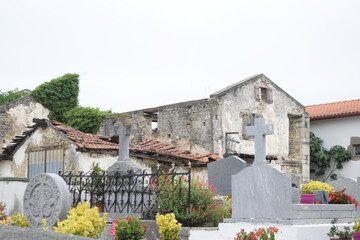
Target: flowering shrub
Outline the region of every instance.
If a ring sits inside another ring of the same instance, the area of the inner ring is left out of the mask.
[[[24,214],[17,213],[16,212],[13,216],[9,217],[10,223],[11,225],[21,227],[26,227],[30,228],[30,224],[28,223]]]
[[[112,227],[110,227],[110,235],[115,236],[116,236],[116,240],[138,240],[142,239],[144,235],[149,227],[149,226],[145,225],[141,225],[141,220],[133,216],[129,217],[131,218],[120,218],[112,223]]]
[[[61,233],[77,235],[86,237],[97,238],[101,232],[105,230],[107,214],[106,212],[101,218],[97,208],[90,208],[90,202],[85,203],[80,203],[74,208],[70,209],[68,214],[67,219],[58,222],[58,226],[54,228],[54,232]]]
[[[310,182],[306,184],[302,184],[302,189],[316,190],[321,190],[328,191],[329,194],[335,191],[333,187],[326,183],[318,181],[310,181]]]
[[[280,230],[275,227],[270,227],[268,228],[263,228],[255,229],[255,230],[248,233],[243,229],[238,233],[237,233],[235,238],[233,239],[236,240],[275,240],[275,234]]]
[[[6,225],[10,225],[22,227],[30,227],[29,223],[28,223],[24,214],[15,213],[12,217],[6,215],[6,204],[1,202],[0,203],[0,224]]]
[[[160,179],[159,178],[160,189],[156,197],[159,214],[174,213],[176,218],[183,224],[187,223],[191,226],[202,226],[204,223],[209,222],[216,224],[223,218],[223,203],[216,200],[216,191],[214,187],[206,182],[202,182],[197,178],[191,180],[191,190],[190,207],[188,210],[188,194],[187,189],[179,184],[174,184],[170,176],[166,176]]]
[[[332,204],[355,204],[355,207],[358,207],[358,202],[350,195],[345,194],[344,191],[347,189],[343,189],[343,190],[330,193],[329,198],[329,203]]]
[[[1,202],[0,203],[0,220],[4,220],[7,216],[6,215],[6,204]]]
[[[182,228],[180,223],[176,220],[175,215],[172,213],[164,215],[157,214],[156,217],[156,224],[157,224],[159,228],[159,232],[162,240],[176,240]]]
[[[6,214],[6,204],[1,202],[0,203],[0,224],[7,225],[11,224],[10,223],[10,219]]]

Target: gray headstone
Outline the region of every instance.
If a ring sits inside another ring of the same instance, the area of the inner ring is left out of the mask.
[[[131,120],[131,116],[127,114],[121,114],[119,117],[119,153],[118,160],[116,163],[109,167],[107,171],[110,173],[114,172],[118,172],[122,174],[126,174],[129,170],[136,172],[142,169],[134,162],[130,160],[129,155],[129,140],[131,132],[134,130]]]
[[[209,181],[212,185],[216,187],[218,191],[222,196],[228,196],[231,192],[231,176],[238,173],[246,167],[247,167],[247,163],[243,160],[236,156],[230,156],[223,159],[216,161],[207,164],[208,176]]]
[[[42,219],[45,218],[49,227],[55,226],[57,220],[64,220],[66,217],[71,206],[70,198],[70,194],[66,183],[59,175],[55,174],[46,173],[44,174],[40,174],[32,178],[29,182],[25,190],[24,199],[24,213],[31,227],[38,228],[42,228]]]
[[[255,159],[253,164],[265,164],[266,162],[266,140],[264,136],[269,135],[274,133],[274,129],[273,125],[266,125],[265,123],[265,119],[263,118],[255,118],[255,122],[253,126],[250,126],[246,127],[246,132],[247,136],[254,136],[255,138]]]
[[[291,217],[292,205],[292,199],[291,180],[290,176],[279,170],[274,168],[269,165],[253,165],[246,168],[237,174],[232,176],[232,217],[235,218],[286,218]]]
[[[337,191],[344,190],[342,189],[346,188],[345,193],[352,196],[353,197],[358,201],[360,201],[360,186],[359,179],[358,177],[358,182],[356,181],[352,178],[346,178],[338,180],[329,182],[330,185]]]
[[[315,198],[314,202],[319,202],[323,204],[328,204],[329,202],[329,195],[327,191],[319,190],[314,190],[313,193],[315,194]]]
[[[301,196],[300,189],[296,188],[297,187],[292,187],[292,203],[294,204],[298,204],[300,202],[301,198]]]

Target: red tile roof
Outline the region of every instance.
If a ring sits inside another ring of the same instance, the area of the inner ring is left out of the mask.
[[[67,138],[68,138],[76,144],[79,148],[83,149],[94,150],[118,150],[118,144],[113,143],[102,140],[98,138],[91,134],[84,133],[74,128],[65,125],[59,122],[54,121],[50,120],[45,120],[48,121],[56,130],[60,131],[65,134]]]
[[[360,115],[360,99],[356,100],[354,100],[338,102],[322,104],[316,105],[306,106],[306,112],[308,112],[311,120],[315,120],[326,119],[343,117],[354,116]]]
[[[193,160],[202,162],[207,163],[207,162],[222,159],[217,155],[219,154],[213,154],[201,155],[193,153],[190,152],[179,148],[177,148],[171,145],[163,143],[155,139],[149,139],[134,146],[130,148],[130,150],[135,151],[140,151],[146,153],[146,152],[155,153],[168,156],[181,158],[189,160]]]

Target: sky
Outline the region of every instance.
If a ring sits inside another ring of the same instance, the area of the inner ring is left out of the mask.
[[[16,88],[33,90],[36,86],[68,73],[78,73],[80,77],[79,105],[122,112],[205,98],[215,92],[255,74],[264,74],[303,105],[308,105],[348,100],[359,99],[360,75],[360,1],[356,0],[270,0],[217,0],[130,0],[102,1],[84,0],[0,0],[0,89],[5,92]]]

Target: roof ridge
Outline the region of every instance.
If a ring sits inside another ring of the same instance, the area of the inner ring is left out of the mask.
[[[311,107],[316,106],[327,105],[331,104],[342,103],[351,102],[360,101],[360,99],[355,99],[351,100],[347,100],[335,102],[324,103],[318,104],[304,106],[307,107]]]

